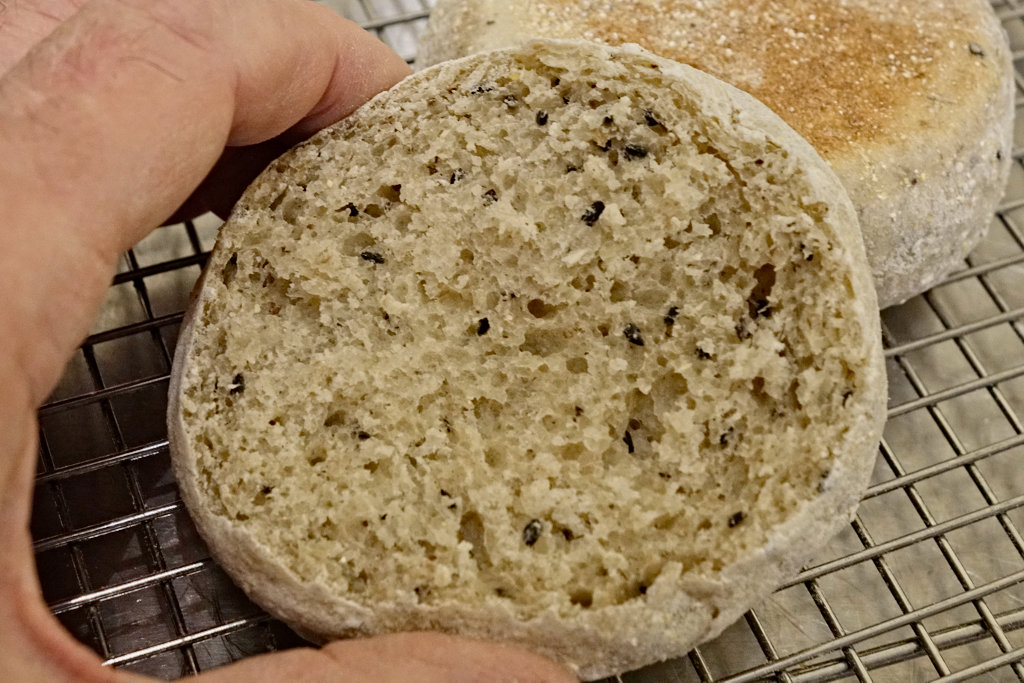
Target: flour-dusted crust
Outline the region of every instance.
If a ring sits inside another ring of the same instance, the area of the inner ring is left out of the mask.
[[[458,60],[416,74],[277,161],[250,187],[222,231],[177,346],[169,404],[171,451],[183,498],[216,559],[254,600],[304,634],[320,639],[428,628],[525,645],[592,679],[677,656],[718,633],[791,574],[849,520],[869,477],[884,417],[885,387],[876,301],[852,207],[833,173],[808,144],[754,99],[702,73],[631,46],[614,48],[584,42],[536,41],[522,47]]]
[[[534,37],[583,38],[615,44],[635,42],[657,53],[706,71],[759,98],[809,141],[831,165],[846,188],[858,213],[881,306],[893,305],[928,289],[957,268],[986,232],[1005,185],[1011,163],[1014,78],[1007,40],[987,0],[852,0],[840,3],[829,0],[735,0],[655,2],[651,0],[439,0],[420,45],[419,66],[517,43]]]

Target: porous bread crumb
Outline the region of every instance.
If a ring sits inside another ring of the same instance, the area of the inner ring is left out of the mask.
[[[1014,73],[1007,39],[987,0],[723,0],[438,0],[419,46],[418,67],[535,38],[585,38],[614,45],[633,41],[657,53],[707,71],[760,99],[815,146],[836,172],[857,210],[881,305],[893,305],[923,291],[963,265],[963,259],[985,233],[1009,175],[1014,109]]]
[[[646,602],[658,586],[715,581],[724,569],[770,543],[776,530],[826,491],[836,466],[866,473],[873,451],[849,435],[873,432],[884,401],[871,294],[846,198],[819,199],[827,170],[809,151],[760,132],[728,102],[716,109],[661,61],[643,53],[537,47],[438,71],[425,84],[396,89],[270,167],[220,236],[196,315],[179,403],[197,490],[211,512],[261,539],[290,573],[358,604],[429,608],[456,605],[491,606],[508,619],[566,618]],[[413,616],[410,627],[445,627]]]

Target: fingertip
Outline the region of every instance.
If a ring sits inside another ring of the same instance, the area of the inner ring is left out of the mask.
[[[321,99],[294,129],[299,135],[307,135],[341,120],[378,93],[388,89],[412,73],[411,69],[404,59],[377,37],[354,22],[321,5],[314,5],[316,11],[320,13],[325,26],[332,31],[337,49],[336,60],[330,81]]]
[[[371,658],[380,663],[389,663],[392,673],[411,675],[406,680],[418,680],[412,674],[421,674],[420,681],[515,681],[519,683],[573,683],[579,680],[561,665],[543,656],[517,646],[434,632],[409,632],[377,636],[372,638],[336,641],[325,646],[320,652],[358,670],[366,670],[356,662]]]

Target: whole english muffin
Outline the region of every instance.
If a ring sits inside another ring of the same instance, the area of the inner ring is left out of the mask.
[[[755,99],[703,73],[632,47],[614,48],[581,42],[540,41],[443,64],[413,76],[278,160],[250,187],[223,229],[177,347],[169,414],[173,462],[185,501],[215,557],[256,602],[304,633],[323,639],[413,629],[433,629],[517,643],[555,658],[588,680],[678,655],[719,632],[794,571],[851,517],[874,461],[886,401],[877,307],[852,208],[838,181],[811,147]]]
[[[484,50],[511,45],[531,37],[584,38],[615,44],[633,41],[659,54],[700,68],[759,98],[811,143],[839,176],[857,210],[881,306],[893,305],[929,288],[958,267],[987,230],[1006,183],[1011,161],[1014,78],[1007,40],[988,0],[587,0],[439,0],[420,46],[419,66]]]

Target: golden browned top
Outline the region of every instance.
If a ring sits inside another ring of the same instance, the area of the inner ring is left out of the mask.
[[[974,88],[991,88],[993,48],[980,28],[985,8],[975,0],[664,0],[535,0],[544,31],[616,44],[631,42],[708,72],[752,94],[773,109],[827,158],[850,147],[928,126],[930,103],[949,105],[967,96]]]

